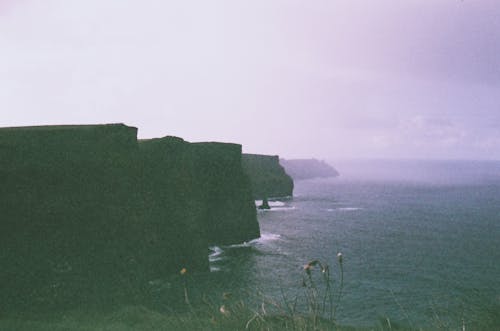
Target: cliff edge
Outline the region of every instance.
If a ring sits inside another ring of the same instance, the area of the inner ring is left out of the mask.
[[[169,137],[138,141],[136,128],[120,124],[90,125],[1,128],[0,133],[0,267],[0,295],[2,299],[0,310],[18,306],[61,304],[69,305],[86,301],[103,300],[113,291],[122,295],[123,300],[130,300],[126,287],[139,288],[151,280],[177,273],[183,268],[193,271],[208,271],[208,244],[228,244],[251,240],[260,236],[250,185],[241,165],[241,146],[236,144],[206,143],[193,144],[176,137]]]
[[[243,168],[250,180],[252,190],[254,199],[261,199],[275,197],[279,197],[292,196],[294,184],[292,178],[286,173],[284,168],[280,164],[278,156],[263,155],[255,154],[243,154],[242,158],[243,162]]]

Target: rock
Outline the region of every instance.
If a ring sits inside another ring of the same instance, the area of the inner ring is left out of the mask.
[[[292,178],[285,172],[284,168],[280,165],[278,156],[274,156],[253,154],[243,154],[243,168],[250,180],[254,199],[261,199],[271,197],[281,197],[292,196],[294,184]]]
[[[271,209],[270,204],[269,206],[268,199],[266,198],[264,198],[261,205],[257,208],[263,210],[267,210]]]
[[[0,309],[33,303],[32,297],[37,293],[47,293],[44,289],[50,288],[59,304],[72,304],[89,300],[103,300],[114,290],[127,300],[126,287],[130,287],[133,292],[151,280],[178,273],[183,267],[192,272],[208,270],[207,248],[209,244],[241,243],[260,236],[250,185],[241,165],[241,146],[236,144],[206,143],[193,144],[176,137],[137,141],[137,129],[120,124],[106,125],[25,127],[0,129],[0,261],[0,283],[9,285],[0,287]]]

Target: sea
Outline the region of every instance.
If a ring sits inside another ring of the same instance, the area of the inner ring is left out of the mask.
[[[296,181],[293,197],[274,198],[270,203],[272,210],[258,212],[262,238],[237,245],[209,248],[210,273],[191,279],[188,288],[193,297],[202,293],[219,304],[217,297],[229,296],[259,310],[311,313],[311,296],[316,299],[320,312],[328,319],[333,312],[336,323],[357,327],[369,327],[381,324],[414,328],[471,330],[500,330],[500,161],[357,160],[330,162],[341,173],[339,177]],[[326,265],[328,269],[330,288],[324,286]],[[313,273],[313,289],[307,272]]]

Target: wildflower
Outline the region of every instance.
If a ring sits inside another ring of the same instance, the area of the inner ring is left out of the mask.
[[[230,314],[229,310],[224,306],[226,305],[222,305],[219,310],[221,314],[226,315],[224,316],[228,316]]]
[[[343,256],[341,252],[340,251],[337,255],[337,256],[338,261],[341,265],[343,261]]]
[[[311,273],[311,269],[314,267],[310,264],[312,263],[307,263],[309,264],[304,265],[304,270],[309,276]]]
[[[182,275],[185,275],[187,273],[187,269],[186,268],[182,268],[180,271],[181,276]]]
[[[313,267],[319,264],[321,266],[320,262],[318,260],[314,260],[312,261],[311,261],[303,267],[305,272],[309,275],[311,274],[311,269],[312,271]]]

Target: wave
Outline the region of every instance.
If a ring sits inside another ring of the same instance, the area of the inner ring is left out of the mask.
[[[295,206],[291,206],[287,207],[273,207],[270,209],[258,209],[258,212],[268,212],[285,211],[289,211],[297,209]]]
[[[282,201],[273,201],[269,200],[268,203],[270,207],[282,207],[286,206],[286,203]],[[261,205],[263,200],[255,200],[255,204],[256,206],[260,206]]]
[[[272,241],[281,240],[283,240],[282,239],[281,235],[277,234],[269,233],[261,233],[261,234],[260,238],[255,239],[250,242],[251,243],[264,243]]]
[[[259,238],[258,238],[248,241],[243,242],[239,244],[235,244],[226,246],[223,247],[226,248],[234,248],[251,247],[255,245],[256,244],[262,244],[273,241],[279,240],[283,240],[281,236],[281,235],[273,233],[261,233]],[[215,252],[211,254],[210,253],[209,257],[222,259],[223,258],[219,257],[224,251],[223,249],[217,246],[212,246],[214,247],[209,248]]]
[[[224,252],[225,251],[221,248],[217,246],[213,246],[209,247],[209,249],[211,252],[209,255],[209,262],[213,262],[222,260],[224,258],[221,256]]]
[[[231,265],[233,260],[242,254],[263,254],[262,248],[271,242],[284,240],[280,234],[270,233],[261,233],[260,237],[247,242],[219,247],[220,246],[213,246],[209,247],[209,264],[210,272],[218,272],[222,270],[226,270],[228,265]]]
[[[355,211],[363,209],[359,207],[341,207],[339,208],[330,208],[326,209],[327,212],[342,211]]]
[[[251,243],[255,240],[253,240],[249,242],[245,242],[238,244],[236,244],[225,246],[227,248],[236,248],[251,247]]]

